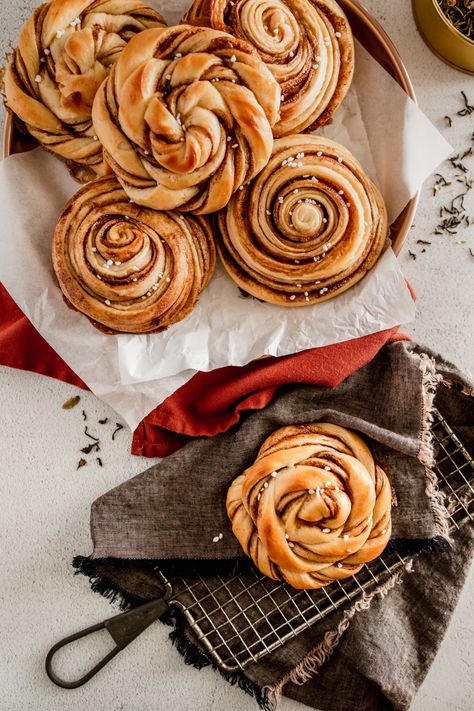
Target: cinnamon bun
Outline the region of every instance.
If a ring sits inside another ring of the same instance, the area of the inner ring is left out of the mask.
[[[278,84],[257,54],[247,43],[215,30],[182,25],[177,27],[147,30],[129,43],[96,96],[93,109],[94,128],[105,149],[105,156],[130,198],[140,204],[157,209],[177,209],[198,214],[210,213],[226,205],[233,192],[250,180],[267,164],[273,145],[272,126],[277,119],[280,97]]]
[[[161,331],[180,321],[191,312],[211,277],[215,263],[215,248],[210,228],[205,218],[189,216],[174,212],[160,212],[133,205],[115,178],[104,178],[91,182],[79,191],[68,203],[59,221],[54,235],[52,256],[54,269],[67,304],[86,315],[96,327],[109,333],[130,333],[141,334]]]
[[[327,300],[343,292],[361,280],[375,264],[383,249],[388,233],[386,208],[378,189],[349,151],[334,141],[313,135],[294,135],[275,140],[273,153],[268,165],[251,184],[235,194],[228,206],[218,214],[218,249],[226,270],[239,287],[261,300],[288,307],[306,306]]]
[[[91,115],[93,100],[98,89],[130,38],[147,28],[165,26],[165,22],[159,13],[140,0],[53,0],[36,8],[24,27],[5,73],[5,88],[6,106],[43,147],[63,158],[70,166],[75,176],[84,181],[105,174],[108,170],[103,161],[102,147],[92,126]]]
[[[340,6],[333,0],[195,0],[183,21],[201,25],[205,24],[219,30],[228,32],[252,44],[281,87],[280,118],[273,129],[275,137],[314,129],[329,122],[345,96],[351,83],[354,69],[354,46],[350,25]]]
[[[272,434],[263,444],[254,463],[233,481],[227,494],[227,511],[232,523],[232,528],[244,551],[254,562],[262,573],[273,579],[284,581],[299,589],[319,588],[356,574],[363,565],[381,555],[391,536],[391,487],[385,472],[375,463],[368,447],[356,433],[328,422],[282,427]]]

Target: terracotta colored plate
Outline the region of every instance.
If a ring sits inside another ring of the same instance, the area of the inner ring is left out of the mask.
[[[339,3],[346,13],[352,28],[354,35],[365,48],[389,73],[412,99],[416,102],[414,90],[406,69],[398,52],[386,32],[374,17],[356,0],[339,0]],[[412,225],[419,197],[418,192],[406,206],[402,212],[391,226],[391,234],[392,244],[395,254],[399,253]],[[5,117],[3,136],[3,158],[7,157],[13,154],[30,150],[36,146],[34,139],[20,135],[15,129],[10,114]]]

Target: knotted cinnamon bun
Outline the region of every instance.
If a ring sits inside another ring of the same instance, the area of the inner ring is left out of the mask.
[[[379,191],[347,149],[331,140],[311,135],[294,135],[276,140],[270,162],[254,181],[233,196],[228,206],[218,216],[218,248],[225,267],[232,279],[245,291],[262,300],[279,305],[294,307],[318,303],[341,293],[362,279],[375,264],[382,251],[388,233],[386,209]]]
[[[205,218],[182,215],[174,212],[158,212],[132,204],[115,178],[103,178],[90,183],[79,191],[68,203],[59,221],[54,235],[52,256],[54,269],[66,302],[89,318],[95,326],[110,333],[148,333],[161,331],[183,319],[192,310],[210,279],[215,263],[215,247],[210,229]]]
[[[225,33],[209,29],[182,25],[174,28],[147,30],[129,43],[97,95],[93,109],[94,127],[104,147],[106,157],[130,198],[140,204],[159,209],[178,209],[199,214],[212,212],[226,205],[233,192],[251,179],[266,165],[272,150],[272,126],[277,119],[280,97],[278,84],[250,45]]]
[[[166,25],[160,14],[139,0],[53,0],[38,7],[24,27],[5,74],[5,91],[7,107],[23,122],[29,132],[46,148],[71,163],[77,177],[86,180],[107,172],[102,157],[102,148],[92,127],[91,116],[92,104],[97,90],[131,36],[147,28]]]
[[[354,51],[352,34],[347,18],[335,0],[195,0],[190,10],[186,13],[184,21],[196,24],[206,24],[216,29],[228,32],[253,44],[281,87],[281,118],[274,127],[274,135],[279,136],[314,129],[328,122],[344,98],[352,80],[354,65]]]
[[[264,574],[273,579],[285,581],[294,587],[302,589],[319,588],[357,573],[363,564],[379,556],[389,541],[391,530],[391,487],[386,474],[374,461],[369,449],[358,435],[342,427],[326,423],[284,427],[274,432],[263,444],[254,463],[232,483],[227,496],[227,509],[234,532],[244,551]]]

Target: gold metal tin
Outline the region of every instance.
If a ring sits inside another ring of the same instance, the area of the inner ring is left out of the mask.
[[[456,29],[440,8],[437,0],[412,0],[413,11],[416,23],[423,38],[432,51],[443,61],[456,69],[474,75],[474,42]]]
[[[409,76],[401,58],[395,46],[381,25],[358,0],[338,0],[341,6],[346,13],[355,37],[364,47],[386,70],[403,89],[412,100],[416,102],[416,96]],[[394,252],[399,254],[412,226],[420,194],[419,191],[409,202],[404,209],[390,227],[390,235]],[[6,114],[3,135],[3,158],[11,155],[29,150],[36,145],[30,136],[23,136],[16,130],[10,114]]]

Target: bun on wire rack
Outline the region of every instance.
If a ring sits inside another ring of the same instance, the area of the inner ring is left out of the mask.
[[[227,493],[227,510],[233,530],[243,549],[263,574],[299,589],[316,589],[356,574],[362,566],[380,555],[390,539],[392,494],[388,476],[375,462],[369,449],[357,433],[336,425],[322,422],[284,427],[277,430],[264,441],[254,463],[233,481]]]

